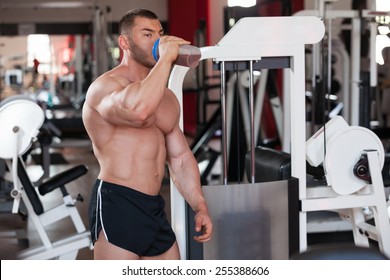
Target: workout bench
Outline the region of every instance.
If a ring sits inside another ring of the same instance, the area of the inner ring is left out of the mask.
[[[35,248],[29,248],[19,253],[18,258],[25,259],[75,259],[79,250],[91,246],[90,233],[86,230],[75,204],[77,200],[82,200],[81,195],[75,199],[71,197],[65,187],[66,184],[74,180],[87,173],[87,168],[83,165],[76,166],[45,180],[42,184],[35,186],[31,181],[26,170],[24,163],[21,157],[28,149],[37,136],[39,129],[42,125],[44,120],[44,112],[34,101],[26,97],[4,100],[0,105],[0,132],[1,138],[0,153],[0,157],[6,160],[8,168],[12,174],[14,188],[11,192],[11,196],[14,198],[13,213],[17,213],[19,207],[20,199],[22,199],[26,207],[28,217],[33,223],[43,244],[42,246]],[[59,240],[51,241],[45,227],[65,218],[70,217],[76,230],[76,233]],[[46,211],[40,197],[56,189],[60,189],[63,197],[63,203]]]

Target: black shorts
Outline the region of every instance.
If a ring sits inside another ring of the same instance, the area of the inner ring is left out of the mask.
[[[154,196],[143,193],[130,188],[115,184],[97,180],[93,188],[91,200],[89,208],[89,216],[90,230],[93,243],[96,241],[102,229],[106,240],[112,244],[134,253],[140,256],[156,256],[164,253],[173,245],[176,240],[175,235],[168,221],[164,210],[165,204],[164,199],[159,195]]]

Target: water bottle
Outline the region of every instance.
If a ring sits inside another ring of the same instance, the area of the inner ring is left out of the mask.
[[[199,48],[195,46],[191,45],[180,45],[178,54],[177,59],[173,62],[174,64],[188,67],[193,68],[197,67],[199,63],[201,56],[201,52]],[[152,49],[152,53],[155,60],[157,61],[159,58],[159,43],[160,39],[158,39],[154,44]]]

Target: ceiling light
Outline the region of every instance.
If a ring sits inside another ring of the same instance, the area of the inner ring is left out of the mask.
[[[256,5],[256,0],[228,0],[228,6],[231,7],[236,6],[247,7],[251,7]]]

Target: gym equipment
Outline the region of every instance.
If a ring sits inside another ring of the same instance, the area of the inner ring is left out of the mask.
[[[8,100],[4,100],[0,109],[0,137],[1,141],[0,152],[0,157],[6,160],[8,168],[12,174],[14,188],[11,193],[14,200],[12,212],[17,214],[21,198],[27,209],[28,218],[32,221],[38,233],[43,245],[36,248],[30,248],[20,253],[17,258],[26,259],[75,259],[79,250],[86,247],[89,247],[91,243],[89,234],[84,225],[75,204],[76,200],[82,200],[81,195],[74,200],[67,191],[65,185],[83,175],[87,172],[87,168],[83,165],[76,166],[54,176],[46,180],[38,186],[34,186],[29,177],[21,157],[28,149],[38,134],[39,130],[43,123],[45,118],[43,110],[33,100],[26,98],[15,98]],[[46,226],[50,225],[69,216],[77,232],[72,235],[56,241],[51,241],[46,230]],[[45,209],[40,197],[56,189],[59,189],[62,194],[64,203],[50,209]]]
[[[351,50],[350,53],[350,68],[351,73],[349,79],[343,81],[348,84],[350,92],[343,91],[343,117],[350,125],[361,125],[360,121],[361,115],[361,106],[359,106],[361,81],[360,73],[361,67],[361,44],[362,40],[361,35],[364,20],[373,19],[378,16],[389,16],[390,12],[377,12],[374,10],[340,10],[326,9],[326,2],[336,2],[333,0],[319,0],[315,3],[319,8],[315,10],[303,10],[295,14],[295,16],[316,16],[327,19],[330,24],[332,20],[339,19],[351,19],[351,25],[346,28],[351,28],[350,41]],[[377,89],[377,65],[375,57],[376,45],[376,38],[378,31],[378,23],[371,21],[368,27],[370,31],[369,46],[370,51],[369,58],[369,67],[370,75],[369,84],[370,90],[375,96]],[[319,46],[314,46],[313,51],[313,82],[316,80],[316,76],[320,76],[320,69],[319,54],[320,56]],[[329,24],[329,30],[331,30],[331,25]]]
[[[306,212],[326,210],[338,212],[342,218],[351,222],[355,245],[369,248],[369,240],[377,241],[380,250],[385,256],[390,256],[390,222],[387,205],[381,170],[384,164],[384,151],[381,141],[373,132],[366,128],[355,126],[349,126],[340,115],[331,120],[308,140],[306,144],[308,161],[314,166],[323,165],[328,186],[306,188],[306,198],[302,199],[302,211]]]
[[[362,127],[350,127],[341,116],[335,116],[325,126],[318,131],[306,142],[307,152],[307,165],[308,181],[312,176],[327,179],[315,182],[313,179],[308,186],[306,199],[302,199],[302,210],[311,214],[318,211],[338,214],[342,219],[350,224],[356,246],[370,247],[371,241],[376,241],[383,255],[389,256],[390,234],[389,218],[387,212],[390,207],[390,201],[387,202],[380,170],[384,163],[384,153],[381,141],[372,131]],[[279,180],[285,180],[291,178],[291,169],[290,155],[283,152],[256,146],[256,182],[263,182]],[[326,134],[326,140],[324,145],[324,134]],[[247,166],[249,162],[249,156],[247,155]],[[340,229],[341,222],[336,225]],[[326,153],[323,152],[326,144]]]
[[[276,125],[277,133],[280,138],[283,136],[283,113],[281,101],[277,93],[275,82],[275,75],[271,64],[257,73],[260,73],[253,76],[253,80],[254,86],[258,85],[254,102],[254,141],[255,145],[259,142],[260,130],[261,125],[260,124],[266,90],[268,95]],[[247,113],[250,109],[247,98],[248,93],[247,91],[250,87],[250,73],[247,69],[239,73],[237,82],[236,74],[231,76],[227,84],[227,108],[231,109],[233,105],[233,93],[234,83],[238,83],[238,90],[244,126],[246,143],[248,148],[250,145],[250,117]],[[232,114],[228,114],[227,119],[228,131],[231,131]],[[228,150],[229,151],[230,142],[228,138]],[[256,68],[256,63],[253,67]]]
[[[221,207],[234,208],[241,213],[248,212],[248,220],[251,221],[250,212],[247,207],[259,207],[255,209],[251,208],[252,212],[261,211],[271,213],[272,209],[261,209],[259,193],[250,194],[252,190],[256,193],[257,185],[227,185],[226,108],[225,96],[226,88],[225,71],[230,62],[240,61],[246,63],[252,75],[255,68],[269,68],[269,64],[274,68],[286,68],[290,90],[284,96],[284,103],[283,136],[285,145],[291,146],[292,153],[291,162],[291,175],[299,180],[299,197],[301,198],[306,190],[305,147],[305,104],[304,45],[318,43],[324,35],[324,25],[318,17],[306,17],[270,17],[242,18],[221,40],[217,46],[205,47],[201,48],[202,59],[211,59],[220,64],[221,76],[221,92],[223,171],[223,186],[203,186],[204,194],[215,200],[210,201],[205,197],[211,207],[217,198]],[[186,228],[186,219],[185,202],[171,181],[171,190],[172,224],[176,234],[181,256],[187,259],[187,246],[190,234]],[[185,75],[189,68],[180,66],[174,66],[169,81],[169,85],[182,105],[182,86]],[[251,171],[250,182],[254,182],[254,163],[253,91],[253,75],[250,76],[250,94],[251,134]],[[299,243],[301,251],[306,249],[306,213],[301,211],[299,224],[303,226],[299,234]],[[285,250],[282,254],[275,257],[272,253],[264,258],[288,258],[288,248],[283,245],[279,248],[273,247],[270,240],[270,250]],[[265,188],[271,192],[287,188],[287,183],[285,182],[273,189]],[[245,195],[242,200],[238,201],[236,194]],[[286,197],[286,193],[280,195],[274,194],[278,198]],[[277,214],[286,217],[284,210]],[[233,200],[223,200],[224,196],[228,196]],[[246,249],[235,247],[241,252]],[[250,229],[243,228],[247,234]],[[228,230],[219,234],[227,234]],[[246,246],[254,246],[249,242]],[[182,118],[179,123],[182,127]],[[214,236],[216,241],[219,235]],[[284,208],[286,204],[280,203]],[[263,197],[268,197],[266,192]],[[245,235],[241,238],[245,241]],[[245,199],[255,199],[251,201]]]

